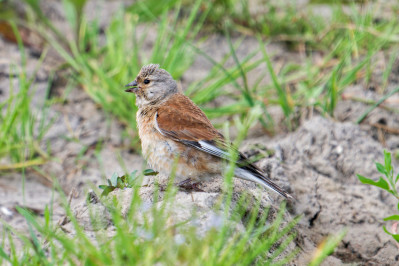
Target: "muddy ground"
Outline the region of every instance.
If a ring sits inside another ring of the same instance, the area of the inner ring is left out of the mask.
[[[383,161],[383,149],[399,150],[399,132],[390,129],[399,129],[399,115],[391,112],[387,106],[398,107],[399,95],[393,96],[384,104],[384,108],[376,108],[359,126],[353,122],[370,106],[354,100],[350,96],[376,100],[380,99],[379,88],[382,73],[377,66],[369,84],[360,83],[345,90],[343,99],[339,101],[333,118],[320,116],[315,110],[309,110],[301,113],[299,126],[291,133],[283,128],[274,136],[266,135],[258,126],[253,129],[240,149],[250,157],[269,149],[276,151],[273,155],[258,161],[257,165],[267,172],[282,186],[292,193],[298,200],[290,204],[290,215],[304,214],[297,228],[299,233],[296,242],[303,252],[295,260],[295,265],[304,265],[315,248],[327,236],[347,228],[347,233],[343,241],[324,264],[331,265],[354,263],[365,265],[393,265],[398,263],[399,253],[391,238],[382,231],[382,219],[396,211],[394,198],[378,189],[361,184],[356,177],[356,173],[375,178],[379,177],[374,164]],[[56,177],[66,195],[75,187],[72,206],[80,206],[88,189],[102,184],[115,172],[123,175],[124,171],[121,157],[128,171],[145,169],[145,163],[139,154],[125,148],[127,141],[121,137],[123,128],[116,120],[105,114],[85,93],[81,88],[73,88],[67,96],[67,102],[51,105],[50,116],[56,119],[43,141],[51,143],[51,154],[55,158],[41,167],[46,176],[30,169],[23,175],[17,172],[0,172],[0,217],[22,232],[27,229],[24,219],[14,211],[16,206],[27,206],[41,215],[46,204],[54,203],[54,219],[57,220],[64,214],[49,177]],[[17,86],[18,80],[15,76],[10,76],[10,65],[20,65],[21,56],[16,44],[0,37],[0,102],[8,98],[10,81]],[[32,107],[38,109],[42,104],[53,64],[58,58],[50,54],[36,75]],[[211,35],[200,47],[215,60],[221,59],[230,50],[223,36]],[[288,49],[282,43],[272,43],[267,46],[273,62],[277,66],[293,60],[303,60],[300,54]],[[181,83],[183,88],[193,81],[204,77],[211,64],[199,55],[191,68],[182,76]],[[220,190],[220,181],[203,186],[204,192],[197,194],[199,205],[202,198],[211,197]],[[247,37],[236,52],[242,59],[252,47],[257,47],[257,39]],[[27,46],[27,72],[31,75],[38,62],[37,52]],[[389,82],[388,91],[399,85],[399,64],[395,63]],[[260,191],[254,185],[241,181],[236,181],[237,193],[242,189]],[[279,199],[267,191],[262,191],[268,199],[265,204],[278,205]],[[66,89],[62,81],[52,87],[54,95],[62,95]],[[283,115],[278,107],[269,109],[278,125]],[[52,18],[63,18],[56,3],[48,10],[54,12]],[[118,5],[113,2],[108,7],[108,12],[112,13]],[[181,201],[193,198],[185,196],[186,192],[179,192]],[[383,62],[387,59],[381,54],[374,59]],[[151,50],[151,36],[149,39],[147,48]],[[103,142],[102,149],[96,148],[99,142]],[[7,163],[7,159],[1,159],[0,164]],[[256,75],[259,68],[250,72]],[[267,77],[263,82],[269,82]]]

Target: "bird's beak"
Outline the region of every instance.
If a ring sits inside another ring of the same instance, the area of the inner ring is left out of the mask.
[[[137,90],[137,85],[138,85],[136,81],[136,80],[133,81],[130,83],[124,86],[127,87],[129,88],[124,91],[126,92],[135,93]]]

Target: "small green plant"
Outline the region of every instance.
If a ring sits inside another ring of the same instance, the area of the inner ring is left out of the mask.
[[[126,174],[122,176],[118,176],[115,172],[110,179],[107,179],[107,185],[99,185],[99,189],[103,189],[101,196],[106,196],[111,192],[117,188],[121,189],[128,188],[132,188],[135,184],[136,181],[139,176],[137,174],[138,170],[135,170],[129,174],[130,175]],[[159,173],[151,169],[146,169],[141,173],[145,176],[149,176],[158,174]]]
[[[380,177],[378,181],[373,180],[365,177],[361,175],[357,174],[358,179],[364,184],[372,185],[380,188],[388,192],[394,196],[399,200],[399,194],[396,185],[399,180],[399,172],[395,177],[394,172],[392,165],[391,157],[391,153],[384,150],[384,165],[380,163],[376,163],[376,167],[379,172],[384,175],[384,177]],[[394,223],[397,224],[399,220],[399,215],[392,215],[385,218],[384,217],[384,221],[398,221]],[[384,231],[391,236],[399,243],[399,234],[389,232],[384,225]],[[399,212],[399,203],[397,208]]]

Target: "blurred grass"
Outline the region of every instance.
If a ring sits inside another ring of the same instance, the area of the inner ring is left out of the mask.
[[[73,229],[76,233],[72,236],[59,229],[58,225],[53,223],[50,208],[46,208],[44,214],[44,222],[23,208],[17,208],[29,225],[29,235],[22,235],[7,225],[2,235],[3,242],[0,246],[0,263],[15,265],[56,265],[81,263],[85,265],[152,265],[156,264],[177,265],[252,265],[256,263],[263,265],[283,265],[292,260],[298,250],[289,246],[295,238],[294,226],[298,222],[297,218],[283,224],[285,209],[284,203],[271,222],[267,210],[263,210],[259,217],[259,203],[251,208],[244,196],[227,217],[222,212],[215,210],[216,221],[204,232],[200,233],[195,223],[196,217],[196,212],[188,220],[173,224],[173,201],[175,197],[174,190],[158,204],[154,204],[143,212],[144,203],[140,196],[137,188],[135,187],[129,211],[126,217],[122,216],[116,198],[110,198],[105,204],[110,214],[115,233],[111,236],[107,236],[105,230],[96,231],[93,235],[94,240],[86,234],[82,226],[78,222],[64,199],[65,207]],[[93,228],[102,229],[104,220],[91,204],[88,205]],[[24,243],[22,252],[16,248],[12,235],[13,233]],[[245,229],[239,231],[235,227],[235,223],[245,223]],[[9,244],[5,245],[5,238]]]
[[[136,137],[133,144],[137,143],[134,100],[124,93],[122,86],[134,79],[142,65],[149,63],[158,63],[170,72],[175,79],[179,79],[191,65],[198,54],[206,58],[213,66],[206,77],[189,85],[186,92],[211,118],[236,115],[244,116],[252,107],[262,106],[265,114],[258,119],[266,129],[273,133],[274,123],[267,111],[267,106],[276,105],[281,107],[288,129],[294,129],[296,114],[304,108],[313,108],[323,114],[333,115],[341,94],[345,88],[362,80],[367,81],[374,66],[373,55],[396,46],[399,40],[398,18],[383,19],[382,15],[383,5],[379,2],[364,1],[368,4],[362,8],[355,4],[337,1],[327,7],[331,14],[330,18],[326,18],[315,11],[316,6],[310,4],[299,8],[295,1],[260,1],[257,9],[243,0],[197,0],[193,5],[184,1],[170,0],[158,4],[153,1],[138,1],[115,14],[109,26],[105,30],[103,42],[99,38],[99,19],[89,22],[83,13],[85,1],[64,0],[65,12],[70,26],[76,33],[75,40],[67,40],[44,15],[40,9],[38,0],[26,0],[32,11],[31,23],[35,23],[35,28],[64,59],[68,66],[74,70],[73,77],[104,110],[113,114],[126,126],[130,135]],[[225,35],[230,51],[221,62],[216,62],[212,57],[198,48],[198,36],[214,31]],[[272,63],[274,55],[266,52],[265,46],[272,41],[279,41],[300,54],[296,60],[286,59],[277,71]],[[248,52],[246,56],[237,55],[236,49],[244,39],[230,36],[253,36],[257,38],[259,48]],[[207,108],[207,104],[219,97],[232,99],[216,109]],[[154,42],[149,48],[146,34],[150,31],[156,34]],[[248,76],[258,81],[251,87],[248,82]],[[253,69],[266,69],[258,74],[249,74]],[[233,66],[225,67],[228,60],[235,62]],[[385,86],[389,74],[385,74]]]
[[[9,170],[22,169],[45,163],[49,155],[40,147],[42,139],[52,123],[52,120],[48,118],[47,114],[48,106],[45,100],[42,108],[32,106],[32,99],[34,92],[34,79],[45,57],[47,52],[44,51],[31,77],[28,77],[26,73],[26,59],[25,50],[22,41],[15,24],[11,24],[13,30],[17,40],[22,63],[19,67],[15,66],[11,66],[10,73],[14,73],[18,78],[18,88],[14,88],[13,82],[10,78],[9,89],[9,97],[5,101],[0,103],[0,158],[7,156],[10,160],[9,162],[0,164],[0,171]]]
[[[38,29],[52,47],[56,49],[66,62],[74,71],[72,76],[92,98],[96,102],[107,112],[111,113],[127,126],[130,135],[136,136],[135,141],[137,141],[134,99],[127,96],[123,89],[123,85],[134,79],[143,64],[158,63],[170,72],[174,78],[178,79],[194,61],[194,55],[187,45],[188,42],[194,39],[200,28],[206,14],[199,17],[196,16],[202,0],[197,0],[185,20],[185,24],[181,24],[181,8],[178,4],[171,10],[165,10],[156,21],[145,26],[141,35],[137,33],[139,16],[133,12],[127,10],[121,10],[115,15],[105,33],[105,43],[100,43],[98,21],[88,22],[82,14],[80,24],[76,26],[76,18],[80,12],[81,6],[76,7],[73,1],[64,1],[66,16],[69,20],[71,27],[78,27],[75,31],[79,33],[75,40],[63,41],[58,37],[58,31],[44,23]],[[156,39],[149,53],[149,47],[144,47],[148,30],[156,32]],[[42,16],[33,8],[31,8],[36,12],[39,24]]]
[[[105,230],[107,222],[103,209],[96,209],[88,198],[87,207],[90,214],[90,226],[96,230],[89,235],[78,221],[64,196],[61,200],[66,213],[66,218],[72,226],[67,229],[52,220],[53,210],[51,206],[45,207],[43,219],[40,219],[26,209],[17,207],[18,212],[23,216],[29,227],[29,234],[22,234],[5,223],[0,246],[0,263],[14,265],[58,265],[79,263],[86,265],[152,265],[156,264],[179,265],[286,265],[298,254],[299,248],[293,246],[296,233],[294,227],[301,217],[296,217],[287,221],[285,203],[281,204],[278,211],[269,215],[269,210],[260,209],[260,201],[243,194],[230,209],[222,199],[213,211],[214,218],[204,232],[199,232],[197,225],[197,213],[193,212],[191,217],[184,221],[176,221],[174,214],[176,191],[175,187],[168,187],[161,202],[150,205],[141,198],[138,183],[133,188],[130,207],[126,217],[122,216],[122,210],[117,198],[113,195],[100,201],[109,214],[113,230],[111,235]],[[316,249],[311,265],[319,265],[336,247],[345,234],[341,233],[327,239]],[[24,243],[21,251],[15,244],[15,237]],[[243,224],[243,228],[237,231],[237,224]],[[155,192],[154,199],[158,197],[158,192]],[[68,230],[74,231],[72,236]]]
[[[233,188],[231,183],[234,173],[234,164],[225,174],[225,193],[215,200],[214,207],[211,211],[214,216],[204,228],[203,232],[198,230],[198,214],[195,210],[186,220],[181,221],[175,214],[178,206],[176,199],[177,188],[173,186],[174,178],[170,178],[161,202],[158,197],[161,192],[155,188],[153,200],[144,200],[140,190],[143,179],[139,177],[130,183],[132,197],[126,216],[122,216],[122,200],[114,195],[100,199],[91,193],[87,199],[87,211],[90,215],[90,223],[95,233],[90,237],[85,229],[78,221],[60,187],[61,200],[66,216],[72,227],[67,231],[60,223],[54,223],[52,206],[45,207],[44,218],[40,219],[25,209],[17,207],[18,211],[28,223],[29,231],[27,235],[20,233],[5,223],[0,248],[0,264],[9,263],[13,265],[55,265],[80,263],[86,265],[129,265],[133,264],[152,265],[156,264],[177,265],[250,265],[256,264],[267,265],[283,265],[291,261],[300,250],[292,245],[296,235],[294,228],[301,217],[288,218],[284,201],[276,212],[269,215],[269,211],[261,208],[261,200],[243,192],[236,201],[232,202]],[[246,133],[260,114],[259,109],[254,109],[247,120],[235,121],[241,136],[236,140],[237,144],[243,140]],[[21,251],[14,244],[15,235],[24,243]],[[113,234],[109,235],[107,230],[103,230],[109,226],[113,227]],[[96,209],[92,202],[97,203],[105,208]],[[111,224],[108,223],[107,216],[111,219]],[[74,233],[70,233],[71,228]]]
[[[324,7],[331,11],[331,17],[326,18],[315,11],[316,6],[310,5],[299,9],[293,1],[276,2],[268,1],[258,8],[258,12],[251,9],[246,1],[218,1],[220,6],[229,7],[222,13],[212,10],[206,22],[223,21],[223,27],[217,23],[217,31],[224,32],[227,37],[226,28],[233,33],[258,37],[259,49],[250,52],[238,62],[234,50],[238,45],[234,48],[230,45],[230,52],[222,62],[209,61],[215,65],[205,79],[191,85],[186,92],[196,103],[204,105],[218,97],[224,96],[233,100],[215,109],[203,108],[210,117],[238,115],[244,115],[257,104],[265,105],[263,121],[267,121],[261,125],[273,132],[273,124],[267,113],[267,107],[273,105],[281,106],[289,130],[299,123],[292,123],[304,108],[311,108],[322,114],[333,116],[336,105],[345,89],[349,86],[362,82],[367,86],[372,72],[376,65],[374,59],[381,52],[389,54],[393,48],[397,50],[399,33],[397,25],[398,19],[392,7],[391,19],[384,19],[387,7],[380,2],[366,1],[368,5],[361,8],[353,3],[342,5],[336,0],[333,5]],[[266,52],[265,46],[270,42],[286,43],[289,52],[297,52],[298,56],[293,59],[279,55],[285,61],[279,69],[275,70],[273,55]],[[386,88],[393,62],[392,58],[384,71],[382,89]],[[229,56],[234,57],[235,67],[227,69],[222,68]],[[266,72],[247,74],[252,70],[265,64]],[[256,81],[252,88],[248,88],[247,81],[249,74],[251,79]],[[230,82],[236,90],[223,88]],[[259,50],[264,60],[259,60]]]
[[[259,1],[260,5],[256,9],[244,0],[198,0],[193,4],[184,1],[170,0],[158,4],[154,1],[139,1],[116,12],[101,38],[100,17],[89,22],[84,13],[86,1],[68,0],[63,1],[65,16],[74,35],[74,39],[68,39],[44,14],[38,0],[25,0],[28,15],[25,21],[7,16],[7,21],[27,26],[39,33],[61,56],[65,62],[60,68],[73,70],[69,78],[75,80],[103,110],[114,115],[126,127],[127,135],[132,136],[132,147],[139,148],[136,130],[134,96],[124,94],[123,85],[134,79],[142,65],[149,63],[158,63],[170,72],[175,79],[179,79],[190,67],[197,56],[202,56],[213,65],[204,79],[190,83],[184,92],[196,103],[201,106],[210,118],[239,116],[243,117],[254,107],[261,106],[264,112],[259,118],[261,125],[271,133],[276,128],[273,119],[267,111],[270,106],[276,105],[281,108],[288,129],[293,130],[298,124],[297,120],[302,110],[310,108],[322,114],[333,116],[335,108],[343,91],[349,86],[361,82],[367,83],[375,67],[374,57],[380,52],[396,54],[399,39],[398,16],[385,18],[386,7],[379,1],[364,1],[362,8],[356,3],[334,1],[333,5],[324,5],[331,12],[328,19],[314,11],[320,6],[310,4],[299,8],[295,1]],[[213,31],[225,35],[229,51],[220,62],[199,48],[199,44]],[[298,54],[296,58],[283,57],[283,63],[276,69],[274,55],[265,48],[271,42],[278,42],[286,47],[288,52]],[[258,48],[243,55],[236,53],[248,36],[258,41]],[[383,74],[382,92],[385,91],[394,62],[391,56]],[[220,98],[226,99],[216,108],[210,108],[209,104]],[[391,15],[399,8],[392,5]]]

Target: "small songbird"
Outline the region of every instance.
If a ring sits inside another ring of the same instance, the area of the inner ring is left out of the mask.
[[[201,182],[210,176],[220,175],[223,171],[224,161],[229,160],[229,151],[231,144],[226,142],[223,136],[213,126],[201,109],[197,106],[186,96],[179,92],[176,82],[169,73],[156,64],[144,65],[135,80],[124,87],[129,87],[124,91],[134,93],[136,97],[138,130],[142,146],[142,153],[152,169],[164,174],[171,175],[176,159],[178,160],[174,170],[176,179],[184,180],[181,184],[192,181]],[[257,167],[249,162],[243,154],[239,153],[236,163],[235,176],[242,179],[252,181],[272,190],[285,197],[292,199],[290,195],[277,185]]]

